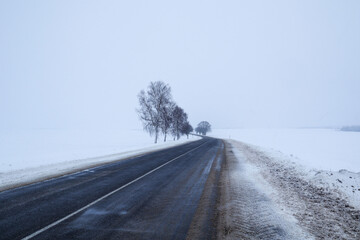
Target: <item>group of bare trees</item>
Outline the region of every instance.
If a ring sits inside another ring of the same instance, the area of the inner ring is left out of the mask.
[[[195,129],[195,132],[198,134],[206,135],[208,133],[206,132],[211,132],[211,127],[210,123],[206,121],[203,121],[199,123]]]
[[[160,132],[164,135],[164,141],[166,141],[167,135],[171,134],[175,139],[179,139],[181,135],[187,135],[194,130],[188,121],[188,117],[182,108],[181,108],[173,101],[170,86],[161,81],[157,81],[150,83],[146,91],[142,90],[138,95],[140,107],[137,111],[146,131],[155,136],[155,143],[157,143]]]

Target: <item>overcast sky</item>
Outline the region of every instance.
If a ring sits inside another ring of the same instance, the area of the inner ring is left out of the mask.
[[[2,128],[42,128],[111,127],[142,128],[136,113],[138,91],[147,87],[150,81],[162,80],[172,87],[174,100],[189,114],[191,123],[195,125],[202,120],[207,120],[216,128],[263,127],[303,127],[360,124],[360,0],[343,0],[258,1],[254,0],[244,1],[193,1],[91,1],[5,0],[0,2],[0,98],[1,116],[0,123]]]

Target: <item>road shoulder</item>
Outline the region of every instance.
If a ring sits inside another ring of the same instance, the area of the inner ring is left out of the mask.
[[[219,239],[254,238],[264,238],[287,239],[284,234],[292,234],[291,239],[358,239],[360,235],[359,217],[360,212],[348,204],[345,200],[340,198],[330,190],[319,187],[306,180],[294,166],[284,164],[249,145],[236,141],[226,141],[226,156],[225,167],[222,174],[222,194],[220,210],[221,214]],[[277,223],[282,222],[286,228],[280,225],[277,229],[283,228],[287,232],[276,235],[276,231],[269,231],[264,225],[271,223],[274,216],[278,216]],[[268,236],[259,234],[263,229]],[[257,193],[249,194],[253,188]],[[248,187],[243,185],[248,180]],[[250,221],[251,225],[247,225]]]
[[[219,202],[220,196],[220,176],[225,157],[224,146],[224,141],[218,140],[221,142],[214,160],[212,164],[211,169],[202,194],[200,199],[199,204],[190,226],[186,239],[215,239],[217,234],[218,214],[217,207]]]

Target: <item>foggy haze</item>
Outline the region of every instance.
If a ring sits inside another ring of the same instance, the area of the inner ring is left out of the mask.
[[[171,85],[174,99],[188,113],[191,124],[195,125],[202,120],[207,120],[216,128],[265,127],[318,127],[360,124],[360,30],[360,1],[229,1],[117,1],[1,1],[0,6],[0,86],[1,128],[71,128],[86,127],[93,128],[112,127],[133,129],[142,127],[135,110],[138,106],[137,94],[148,86],[149,82],[161,80]]]

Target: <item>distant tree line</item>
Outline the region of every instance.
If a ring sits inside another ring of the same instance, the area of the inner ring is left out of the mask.
[[[211,132],[211,127],[210,123],[207,122],[207,121],[203,121],[199,123],[195,129],[195,132],[198,134],[205,135],[209,132]]]
[[[137,109],[138,114],[145,130],[155,137],[155,143],[157,143],[160,133],[164,134],[164,141],[166,141],[168,135],[171,134],[175,139],[179,139],[181,135],[185,135],[189,136],[193,129],[188,120],[188,116],[183,109],[176,104],[173,100],[170,86],[161,81],[156,81],[150,83],[146,91],[142,90],[138,95],[138,97],[140,108]]]
[[[342,131],[347,131],[360,132],[360,127],[359,125],[355,126],[357,125],[353,126],[345,126],[340,129]]]

